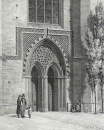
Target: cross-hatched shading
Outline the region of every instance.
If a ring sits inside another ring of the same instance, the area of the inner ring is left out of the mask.
[[[54,38],[57,42],[58,40],[58,42],[61,47],[62,49],[63,47],[63,49],[67,55],[67,57],[69,53],[68,49],[69,51],[69,43],[68,36],[66,35],[61,36],[63,35],[50,35],[50,37]]]
[[[36,0],[29,0],[29,21],[32,22],[36,22]]]
[[[42,0],[38,0],[37,3],[37,22],[42,23],[44,23],[44,1]]]
[[[59,24],[59,0],[29,0],[29,22],[33,22],[44,23],[55,24]]]
[[[25,28],[17,27],[16,30],[16,55],[18,56],[6,56],[6,59],[12,59],[10,60],[14,59],[12,60],[16,59],[14,60],[21,59],[22,59],[22,50],[24,52],[23,55],[24,57],[25,55],[26,50],[29,48],[30,43],[28,43],[32,40],[33,43],[36,39],[37,38],[41,37],[41,35],[42,37],[44,33],[44,29],[40,29],[30,28]],[[38,33],[36,34],[37,36],[36,38],[35,33]],[[28,35],[29,33],[30,35],[31,36]],[[26,36],[28,37],[25,37]]]
[[[30,33],[24,33],[23,38],[23,57],[25,57],[27,51],[32,43],[34,43],[34,41],[40,37],[44,36],[42,35],[44,34],[40,34]]]
[[[46,0],[45,3],[45,22],[48,23],[52,23],[52,1],[50,0]]]
[[[53,24],[58,24],[59,22],[59,0],[53,0]]]

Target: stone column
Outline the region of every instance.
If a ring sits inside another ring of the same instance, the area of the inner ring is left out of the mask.
[[[66,76],[65,79],[65,87],[66,95],[65,93],[66,97],[66,105],[67,111],[70,111],[71,109],[71,103],[69,95],[70,93],[69,94],[70,85],[69,81],[70,82],[69,76]]]
[[[61,111],[67,111],[67,103],[70,103],[68,105],[70,106],[68,106],[70,110],[71,105],[68,92],[69,88],[69,77],[61,76],[59,77],[58,78],[58,98],[59,108],[58,106],[60,112]]]
[[[26,76],[25,81],[25,97],[28,105],[29,102],[28,97],[28,86],[29,88],[28,83],[28,78]]]
[[[42,84],[43,88],[42,86],[43,90],[42,88],[43,98],[43,111],[46,112],[48,111],[48,78],[49,77],[45,76],[41,79],[43,80]]]
[[[65,84],[64,85],[65,81],[64,83],[64,77],[60,76],[58,78],[59,84],[61,86],[58,86],[59,91],[58,89],[59,92],[57,93],[61,94],[57,97],[59,97],[60,104],[59,102],[60,107],[59,105],[59,111],[63,111],[63,106],[64,102],[63,104],[64,98],[64,94],[63,96],[64,92],[63,94],[64,91],[63,91]]]
[[[60,106],[62,110],[63,108],[63,80],[61,76],[60,78],[61,85],[60,88]]]
[[[37,95],[38,99],[38,111],[43,111],[43,78],[39,76],[38,77],[38,91]]]
[[[32,94],[31,81],[31,76],[28,76],[27,80],[28,78],[28,105],[32,105]]]
[[[61,95],[60,88],[61,84],[60,79],[58,76],[58,112],[60,109],[60,93]]]
[[[67,85],[66,87],[67,83],[66,85],[66,80],[64,76],[63,81],[63,108],[65,112],[66,110],[66,89]]]

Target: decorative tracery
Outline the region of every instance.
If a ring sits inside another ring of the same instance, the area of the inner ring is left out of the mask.
[[[35,63],[33,62],[38,61],[45,67],[49,64],[52,60],[58,63],[58,59],[57,58],[54,54],[51,49],[44,46],[41,46],[37,48],[34,52],[32,56],[32,63]]]
[[[46,37],[41,37],[38,39],[38,43],[37,43],[37,39],[34,43],[40,44],[41,42],[41,47],[39,44],[38,46],[38,48],[36,48],[30,58],[30,60],[28,59],[30,51],[32,50],[33,46],[34,46],[36,45],[32,43],[26,54],[25,59],[24,57],[23,68],[23,75],[25,75],[26,71],[26,67],[28,63],[29,67],[38,61],[43,67],[45,70],[46,68],[46,66],[52,64],[50,63],[55,63],[62,68],[63,72],[65,75],[69,75],[70,71],[68,61],[66,54],[66,53],[57,41],[50,37],[48,37],[48,41],[47,45],[45,44],[43,44],[43,41],[46,40]],[[42,52],[44,52],[43,50],[45,50],[46,51],[46,55],[49,49],[49,53],[47,54],[52,54],[52,56],[51,57],[53,58],[50,58],[46,56],[48,55],[44,56],[48,58],[46,58],[46,61],[45,59]],[[51,46],[52,42],[51,44],[52,41],[57,47],[56,48],[54,48]],[[39,53],[38,49],[41,48],[42,47],[42,49],[41,49],[39,49],[43,51],[41,51]],[[43,57],[39,58],[38,58],[39,56],[40,55]],[[51,45],[49,47],[48,45],[49,43]],[[58,46],[59,50],[57,50],[57,48]],[[60,50],[60,55],[59,57],[59,52]],[[44,57],[44,60],[40,60],[42,59],[43,59]],[[46,48],[48,49],[43,49],[44,48]],[[56,51],[57,53],[57,54],[55,53]],[[62,55],[64,56],[63,58]],[[52,50],[54,49],[54,51]],[[62,58],[61,60],[61,56]],[[48,59],[48,63],[47,61]]]

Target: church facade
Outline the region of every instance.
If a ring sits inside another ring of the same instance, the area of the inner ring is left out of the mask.
[[[84,1],[86,0],[27,0],[10,0],[6,1],[2,0],[0,2],[1,7],[0,8],[0,66],[0,114],[16,113],[16,108],[17,98],[20,94],[24,93],[26,97],[27,103],[32,106],[32,111],[41,111],[45,112],[50,111],[70,111],[75,105],[77,101],[81,101],[81,111],[86,112],[94,112],[93,95],[90,86],[86,87],[85,85],[86,69],[85,64],[86,60],[83,49],[82,44],[84,41],[84,37],[86,29],[88,26],[88,20],[90,13],[90,0]]]

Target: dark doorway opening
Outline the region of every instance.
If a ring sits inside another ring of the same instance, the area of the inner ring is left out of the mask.
[[[38,72],[35,66],[34,66],[31,72],[31,78],[32,76],[31,80],[31,84],[33,85],[31,85],[32,99],[32,111],[38,111]]]

